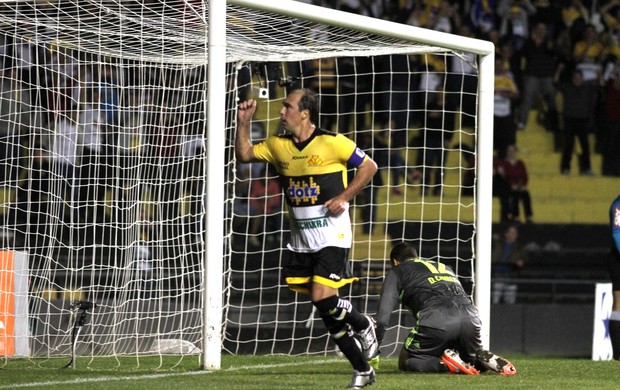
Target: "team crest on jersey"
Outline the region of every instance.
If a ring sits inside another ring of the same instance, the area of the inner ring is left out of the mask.
[[[618,207],[616,207],[614,213],[614,226],[619,227],[620,227],[620,206]]]
[[[289,186],[287,190],[288,196],[292,203],[296,205],[300,205],[302,203],[307,203],[314,204],[317,202],[320,191],[320,186],[316,183],[314,181],[312,177],[309,177],[307,182],[304,180],[299,181],[295,181],[291,178],[289,181]]]
[[[311,166],[321,166],[323,162],[318,155],[312,155],[312,156],[308,161],[308,165]]]

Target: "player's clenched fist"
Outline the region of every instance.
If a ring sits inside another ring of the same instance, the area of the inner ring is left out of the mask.
[[[257,107],[257,103],[255,99],[252,99],[241,102],[238,107],[238,119],[241,124],[247,124],[251,119],[255,112]]]

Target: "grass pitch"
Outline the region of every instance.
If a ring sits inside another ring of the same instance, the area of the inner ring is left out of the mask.
[[[351,379],[352,369],[344,358],[323,357],[267,356],[237,356],[223,355],[222,368],[216,371],[202,371],[195,359],[186,359],[166,366],[177,366],[172,369],[154,369],[141,362],[140,367],[125,368],[123,363],[119,368],[116,360],[99,365],[91,362],[88,369],[83,361],[78,361],[76,368],[62,368],[68,361],[60,359],[39,361],[33,360],[7,360],[0,370],[0,389],[146,389],[224,389],[228,390],[275,389],[345,389]],[[593,361],[586,359],[551,358],[520,356],[506,356],[517,367],[518,375],[511,377],[505,377],[492,373],[484,373],[479,376],[468,376],[445,374],[415,374],[398,372],[396,358],[382,358],[377,375],[377,382],[368,390],[393,389],[531,389],[598,389],[620,389],[620,361]],[[152,366],[159,366],[160,358],[153,358]]]

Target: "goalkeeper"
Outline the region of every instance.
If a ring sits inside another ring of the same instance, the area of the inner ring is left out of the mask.
[[[387,274],[382,287],[376,319],[378,344],[382,342],[389,319],[398,301],[412,313],[418,321],[406,339],[400,353],[398,366],[401,371],[422,372],[445,372],[472,375],[477,375],[482,371],[491,370],[504,375],[514,375],[516,371],[510,362],[488,351],[482,349],[480,333],[481,325],[478,312],[452,270],[442,263],[419,258],[415,248],[410,243],[399,243],[393,247],[390,256],[392,268]]]
[[[330,132],[317,127],[319,103],[318,96],[310,89],[292,91],[285,99],[280,114],[281,123],[286,133],[271,136],[254,146],[250,138],[250,121],[257,108],[256,99],[239,103],[235,150],[237,159],[242,162],[264,161],[273,165],[278,173],[281,186],[288,206],[290,223],[290,241],[287,246],[291,253],[289,263],[284,268],[287,283],[292,290],[309,295],[333,339],[355,370],[350,387],[360,388],[373,383],[375,379],[374,369],[366,361],[376,353],[378,347],[372,318],[360,314],[349,301],[338,296],[338,288],[357,280],[350,275],[348,254],[352,241],[352,232],[349,211],[349,202],[371,179],[377,170],[376,163],[344,135]],[[348,182],[347,167],[357,168],[354,177]],[[361,342],[361,350],[355,341],[356,333]]]

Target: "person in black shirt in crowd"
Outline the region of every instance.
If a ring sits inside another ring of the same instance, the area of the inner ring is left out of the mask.
[[[558,88],[562,93],[564,100],[563,117],[564,115],[564,148],[561,160],[561,173],[564,175],[570,175],[571,163],[576,136],[579,140],[581,148],[581,154],[579,160],[579,167],[581,175],[590,176],[594,174],[591,169],[590,152],[590,146],[588,136],[588,125],[593,117],[594,108],[591,103],[593,100],[590,95],[591,90],[584,85],[583,76],[582,72],[577,69],[573,69],[570,83],[559,84]],[[557,81],[560,76],[556,76]]]
[[[530,37],[519,53],[520,61],[525,64],[523,72],[522,89],[522,98],[518,120],[518,127],[520,131],[526,126],[529,114],[534,102],[538,96],[542,96],[546,102],[547,112],[546,111],[547,121],[546,126],[548,131],[557,132],[558,120],[558,115],[555,100],[556,89],[554,83],[554,77],[557,66],[557,54],[554,42],[548,34],[547,25],[543,23],[536,23],[533,27]]]

